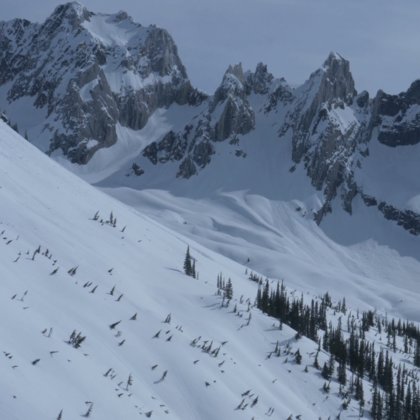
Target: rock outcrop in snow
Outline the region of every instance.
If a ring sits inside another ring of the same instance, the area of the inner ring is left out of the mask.
[[[264,73],[262,66],[257,67],[256,77],[249,73],[244,75],[242,65],[229,66],[220,85],[213,96],[207,100],[206,109],[198,115],[178,133],[170,131],[158,142],[154,142],[147,146],[142,154],[154,164],[170,161],[181,161],[176,177],[188,179],[210,163],[211,157],[215,151],[214,143],[228,140],[234,142],[237,135],[245,135],[255,128],[255,114],[248,100],[249,94],[255,83],[255,89],[263,89],[264,80],[260,76],[260,72]]]
[[[414,145],[420,143],[420,80],[417,80],[410,86],[408,90],[397,95],[389,95],[380,90],[374,102],[372,117],[372,128],[378,128],[378,140],[385,145],[393,147],[408,145]]]

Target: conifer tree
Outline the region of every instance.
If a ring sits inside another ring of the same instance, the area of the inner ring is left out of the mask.
[[[328,365],[326,361],[323,366],[321,374],[323,378],[327,380],[331,379],[329,366]]]
[[[363,380],[358,376],[357,376],[355,384],[355,399],[360,402],[364,402],[364,401]]]
[[[302,357],[300,353],[299,349],[298,349],[295,354],[295,359],[296,363],[300,365],[302,360]]]
[[[183,265],[184,271],[184,273],[189,276],[192,276],[192,261],[190,253],[189,247],[188,245],[184,261],[184,267]]]
[[[233,296],[233,287],[231,279],[229,278],[225,287],[225,293],[224,297],[228,300],[231,300]]]
[[[379,405],[378,400],[379,395],[378,391],[377,386],[375,386],[373,392],[372,396],[371,415],[373,420],[379,420],[378,413],[379,409]]]
[[[319,351],[316,352],[318,353],[316,353],[313,365],[316,369],[319,369],[320,368],[318,358]]]
[[[346,367],[345,362],[340,361],[340,362],[338,366],[337,373],[338,377],[338,381],[341,385],[345,386],[347,382],[346,369]]]
[[[414,365],[418,367],[420,367],[420,339],[417,339],[415,351],[414,356]]]

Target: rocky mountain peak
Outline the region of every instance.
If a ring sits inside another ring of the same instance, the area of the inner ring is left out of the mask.
[[[136,23],[124,12],[113,14],[95,14],[78,2],[70,2],[57,7],[41,26],[24,21],[0,25],[0,87],[9,81],[0,104],[5,109],[11,102],[24,100],[29,102],[44,115],[35,127],[22,124],[22,128],[29,131],[29,137],[38,138],[44,152],[62,152],[74,163],[86,163],[99,148],[112,146],[117,140],[116,128],[118,124],[134,130],[141,129],[147,122],[149,117],[157,108],[169,106],[173,103],[183,104],[200,101],[200,96],[192,88],[174,42],[168,32],[153,25],[146,27]]]
[[[340,55],[337,53],[331,52],[323,65],[322,70],[324,73],[322,80],[321,86],[324,90],[323,95],[325,99],[334,98],[342,99],[346,103],[351,103],[356,94],[354,80],[350,70],[350,63]]]
[[[379,90],[373,102],[371,123],[369,135],[371,135],[373,127],[378,129],[378,140],[385,145],[392,147],[420,144],[420,80],[415,80],[408,89],[408,90],[397,95],[391,95],[387,94],[381,90]]]
[[[420,78],[412,83],[407,91],[406,95],[410,102],[413,103],[420,104]]]
[[[56,7],[53,12],[40,27],[39,31],[35,34],[34,43],[40,48],[45,50],[49,48],[49,44],[53,38],[65,32],[68,38],[75,36],[79,31],[83,31],[82,23],[88,20],[95,14],[89,11],[88,9],[78,2],[69,2]]]
[[[51,17],[58,17],[70,19],[83,19],[88,17],[93,12],[89,12],[86,7],[77,1],[71,1],[73,2],[68,2],[58,6],[56,8],[52,13]]]
[[[330,52],[327,58],[324,62],[323,66],[324,68],[328,68],[337,64],[338,63],[346,63],[347,61],[344,57],[337,52],[331,51]]]
[[[266,65],[261,62],[257,64],[256,69],[254,73],[248,72],[247,74],[246,83],[249,90],[257,94],[267,94],[269,91],[272,83],[274,79],[274,77],[268,70]]]
[[[81,24],[83,21],[88,20],[93,14],[84,6],[80,3],[75,1],[74,2],[70,2],[57,6],[53,12],[50,16],[46,21],[44,25],[47,27],[53,26],[51,27],[57,28],[58,25],[63,25],[66,21],[74,28]]]
[[[225,101],[229,97],[237,97],[244,98],[245,94],[245,88],[244,83],[245,79],[244,74],[241,63],[234,65],[229,65],[223,77],[222,81],[220,85],[216,90],[213,99],[213,104],[214,108],[218,103]]]
[[[126,20],[132,21],[132,17],[128,15],[125,11],[120,10],[120,11],[115,14],[114,17],[114,21],[116,22],[120,22]]]
[[[243,64],[239,63],[234,65],[229,65],[229,66],[225,73],[225,77],[229,77],[229,75],[233,75],[234,76],[242,83],[244,82],[244,74],[243,70],[242,65]]]

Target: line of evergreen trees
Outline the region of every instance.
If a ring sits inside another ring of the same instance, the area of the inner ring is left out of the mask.
[[[318,331],[327,329],[327,321],[326,317],[327,309],[331,302],[328,294],[324,295],[320,302],[312,300],[310,306],[304,304],[303,296],[299,299],[290,299],[283,283],[277,283],[277,287],[274,291],[270,289],[268,279],[263,286],[258,288],[256,303],[257,307],[265,313],[278,319],[282,322],[294,329],[300,334],[305,336],[315,341],[318,341]]]
[[[255,305],[265,313],[276,318],[297,331],[298,335],[303,335],[319,343],[319,350],[321,346],[320,336],[322,333],[322,348],[330,353],[330,359],[321,369],[322,376],[328,381],[332,378],[337,362],[337,377],[340,387],[347,385],[346,368],[350,369],[352,376],[350,387],[361,408],[364,406],[363,379],[367,380],[373,385],[371,413],[374,420],[420,420],[420,391],[418,387],[418,374],[413,370],[408,370],[401,364],[397,367],[387,351],[375,349],[375,345],[365,338],[365,334],[375,324],[379,332],[386,331],[388,339],[388,348],[397,351],[396,336],[403,337],[404,352],[408,354],[412,348],[414,365],[420,367],[420,328],[413,323],[377,318],[373,311],[362,312],[359,324],[349,315],[347,321],[348,338],[344,338],[341,317],[338,320],[338,324],[335,328],[330,321],[327,326],[327,309],[331,309],[345,314],[347,310],[344,298],[334,308],[327,292],[319,301],[312,300],[310,305],[304,303],[303,298],[290,298],[283,283],[277,285],[275,289],[270,288],[268,280],[264,281],[251,273],[250,279],[259,283]],[[313,365],[320,369],[317,354]],[[326,384],[326,392],[330,386]]]

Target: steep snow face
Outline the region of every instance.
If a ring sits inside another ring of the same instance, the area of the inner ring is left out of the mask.
[[[50,17],[40,26],[23,20],[2,23],[0,27],[1,50],[0,55],[0,107],[7,110],[9,117],[32,142],[46,152],[60,151],[73,162],[86,163],[97,150],[114,144],[117,140],[117,124],[136,130],[144,126],[150,116],[157,108],[176,103],[194,102],[194,95],[185,70],[177,54],[177,49],[172,39],[165,30],[152,26],[144,27],[136,23],[124,12],[110,15],[94,14],[78,3],[73,2],[57,7]]]
[[[273,385],[273,371],[262,362],[269,343],[275,338],[287,339],[293,336],[293,331],[263,333],[273,321],[254,313],[261,337],[256,336],[251,329],[237,329],[243,321],[217,306],[221,303],[214,295],[216,274],[220,271],[244,284],[237,289],[253,300],[256,286],[244,278],[244,268],[191,242],[191,251],[197,262],[201,280],[190,279],[181,273],[187,241],[87,185],[42,155],[0,121],[0,164],[2,175],[0,194],[2,203],[0,269],[2,284],[1,317],[8,321],[2,328],[5,369],[1,382],[2,415],[11,419],[31,418],[35,419],[56,418],[62,410],[62,418],[74,418],[86,413],[90,406],[86,401],[93,402],[92,418],[109,419],[121,418],[132,419],[152,413],[154,418],[184,419],[243,418],[245,414],[261,415],[272,406],[280,413],[299,411],[312,416],[311,402],[291,394],[287,401],[279,402],[277,394],[285,392],[286,384],[281,381]],[[201,335],[198,344],[206,339],[218,344],[225,342],[223,357],[214,359],[189,343]],[[247,413],[233,411],[246,388],[252,388],[260,397],[260,403]],[[66,343],[74,329],[86,338],[78,349]],[[115,219],[116,228],[100,219],[108,220],[110,211]],[[324,405],[320,412],[326,413],[339,403]],[[250,348],[251,337],[259,344]],[[319,380],[314,375],[311,379],[318,387]],[[170,313],[172,321],[162,323]],[[92,220],[98,210],[99,220]],[[279,374],[286,369],[279,364]],[[217,366],[224,361],[223,369]],[[152,339],[160,329],[160,335]]]
[[[343,412],[338,383],[333,379],[328,399],[322,389],[324,381],[317,368],[311,367],[319,344],[306,338],[296,339],[296,332],[285,325],[279,330],[278,321],[264,315],[253,306],[258,286],[248,278],[245,267],[166,228],[88,185],[42,154],[0,121],[0,198],[2,205],[0,219],[0,276],[2,280],[0,298],[2,375],[0,381],[1,418],[43,420],[47,418],[73,419],[81,416],[104,420],[148,418],[165,419],[201,419],[205,420],[300,416],[310,419],[338,414],[345,420],[359,415],[359,404],[352,398]],[[321,265],[324,277],[311,277],[318,282],[315,294],[332,285],[334,274],[343,294],[348,291],[354,303],[356,295],[350,282],[359,281],[360,304],[367,292],[372,299],[369,305],[396,300],[392,285],[367,280],[365,271],[368,266],[373,276],[378,274],[378,261],[364,262],[359,252],[340,249],[323,238],[314,222],[292,217],[292,211],[282,204],[271,210],[260,197],[224,195],[232,211],[221,215],[213,202],[213,224],[225,237],[213,236],[225,253],[234,250],[234,231],[247,227],[250,246],[236,241],[236,250],[245,256],[252,250],[251,259],[265,263],[274,257],[274,250],[264,259],[268,241],[289,237],[282,245],[300,257],[302,270],[298,273],[289,258],[280,258],[282,276],[302,285],[309,263]],[[155,216],[168,221],[168,204],[174,207],[173,215],[180,214],[179,203],[163,193],[149,194],[149,202],[155,199]],[[408,315],[408,309],[419,296],[413,285],[401,281],[397,293],[404,301],[404,305],[394,307],[394,312]],[[184,222],[196,224],[199,234],[208,235],[206,217],[200,219],[199,206],[207,206],[210,202],[190,200],[190,214]],[[234,296],[229,305],[215,293],[218,273],[232,280]],[[396,351],[388,350],[396,363],[402,362],[417,375],[411,361],[412,355],[403,352],[403,341],[398,337]],[[198,273],[196,280],[181,271],[188,244]],[[373,328],[365,336],[380,348],[386,344],[386,333]],[[273,214],[278,225],[274,236],[263,238],[253,226],[270,226]],[[365,409],[360,418],[369,418],[372,397],[369,384],[364,380]],[[329,355],[322,350],[317,357],[321,365],[329,359]],[[384,274],[388,269],[386,263],[390,255],[381,250]],[[335,324],[340,316],[330,310],[327,317]],[[356,312],[348,308],[348,316],[358,323]],[[296,361],[296,351],[303,357],[300,365]],[[415,262],[405,259],[406,269]],[[310,302],[311,294],[305,293],[305,301]],[[275,288],[277,279],[270,280],[271,286]],[[350,270],[353,277],[343,280]],[[314,227],[308,236],[308,223]],[[290,296],[301,296],[295,289]],[[297,237],[293,243],[289,232]],[[403,281],[405,271],[400,266]]]
[[[0,270],[3,297],[0,312],[3,319],[9,320],[2,328],[2,352],[6,364],[1,383],[2,415],[11,419],[31,418],[35,419],[56,418],[62,410],[62,418],[74,418],[86,413],[90,406],[86,401],[93,402],[92,418],[109,419],[121,418],[132,419],[152,413],[154,418],[185,419],[245,418],[248,414],[261,416],[272,407],[280,414],[295,412],[313,416],[312,399],[305,401],[298,394],[301,373],[295,378],[287,402],[277,398],[291,386],[279,379],[288,372],[282,363],[273,370],[270,363],[265,366],[264,358],[273,340],[290,340],[295,334],[290,330],[265,332],[274,322],[254,311],[252,327],[239,329],[244,320],[229,313],[232,309],[220,309],[220,300],[214,296],[216,275],[221,271],[233,279],[238,296],[253,300],[257,287],[244,276],[244,268],[157,225],[148,219],[90,187],[42,155],[0,122],[0,164],[2,175],[0,194],[2,204]],[[188,242],[200,273],[200,280],[194,280],[181,274],[184,253]],[[223,356],[214,358],[189,344],[201,335],[196,343],[212,340],[216,346],[225,341]],[[241,393],[253,388],[254,399],[259,395],[259,404],[245,412],[233,410],[241,401]],[[67,343],[74,329],[86,338],[78,349]],[[338,409],[339,399],[324,405],[318,411],[324,414]],[[309,380],[317,400],[321,382],[315,374]],[[116,227],[107,223],[112,212]],[[308,354],[317,345],[308,341]],[[169,313],[172,320],[168,323],[163,323]],[[100,219],[93,220],[98,210]],[[259,343],[250,347],[252,339]],[[108,326],[120,322],[113,329]],[[160,329],[160,336],[152,339]]]

